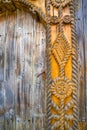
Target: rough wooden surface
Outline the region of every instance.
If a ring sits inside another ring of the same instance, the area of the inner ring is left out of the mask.
[[[83,16],[82,14],[83,18],[83,39],[84,53],[84,69],[85,77],[84,81],[85,87],[85,119],[87,123],[87,12],[86,14],[87,10],[87,1],[85,0],[83,2],[82,0],[83,6],[82,5],[83,12]],[[86,129],[87,129],[87,128],[86,127]]]
[[[40,23],[40,22],[33,19],[31,15],[29,13],[22,11],[17,10],[13,13],[6,12],[0,16],[0,123],[0,130],[29,130],[45,130],[45,126],[46,98],[45,78],[44,74],[45,66],[45,52],[46,40],[45,35],[46,35],[44,27]]]
[[[86,79],[87,75],[87,13],[86,15],[87,9],[87,1],[85,0],[80,0],[80,5],[78,11],[76,15],[77,31],[78,40],[79,44],[79,121],[81,122],[80,125],[80,129],[84,130],[83,129],[83,126],[85,130],[87,129],[87,77]]]

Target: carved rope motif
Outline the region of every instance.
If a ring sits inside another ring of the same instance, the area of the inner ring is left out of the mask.
[[[51,56],[52,54],[54,58],[59,67],[59,70],[60,72],[57,78],[53,79],[49,76],[50,74],[51,76],[51,70],[48,70],[48,79],[50,81],[48,89],[48,100],[49,102],[51,97],[51,103],[47,102],[48,103],[48,129],[55,130],[73,130],[73,129],[77,130],[78,128],[78,96],[77,98],[78,89],[77,87],[78,81],[76,81],[76,75],[78,78],[78,63],[75,61],[79,59],[76,58],[77,54],[78,56],[77,52],[77,47],[76,33],[74,20],[74,1],[68,0],[49,0],[48,5],[49,5],[48,16],[50,17],[50,12],[49,14],[50,6],[49,1],[53,7],[58,9],[59,14],[57,18],[57,15],[56,17],[54,16],[50,18],[50,21],[53,24],[57,24],[58,28],[59,28],[56,40],[55,40],[51,46],[51,48],[49,44],[49,53],[48,53],[50,58],[48,59],[51,64],[52,60],[51,62]],[[64,34],[63,29],[64,18],[66,18],[65,23],[71,23],[72,43],[72,47],[71,47],[69,42]],[[68,60],[71,55],[72,55],[72,69],[73,69],[72,80],[68,79],[65,74],[65,67]],[[65,6],[70,6],[70,12],[71,16],[66,15],[63,19],[63,17],[62,12],[63,14],[63,8],[67,7]],[[72,54],[72,52],[71,48],[74,48],[74,51],[76,51],[76,53]],[[49,36],[48,38],[51,43]],[[50,115],[49,112],[49,111],[51,111]],[[72,111],[70,114],[69,111]],[[50,31],[50,26],[49,29]],[[56,100],[53,99],[55,98]],[[69,99],[68,101],[66,100]],[[50,67],[51,69],[51,66]]]

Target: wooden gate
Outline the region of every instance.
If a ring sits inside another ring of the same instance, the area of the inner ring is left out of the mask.
[[[82,97],[78,95],[78,90],[80,90],[79,84],[78,80],[80,77],[78,73],[78,67],[80,68],[78,64],[78,44],[76,36],[75,11],[76,3],[79,1],[73,0],[0,0],[0,61],[0,93],[1,91],[0,98],[1,102],[0,108],[1,116],[0,118],[1,130],[21,130],[25,129],[30,130],[63,130],[78,130],[79,124],[79,114],[78,97]],[[45,27],[45,29],[39,22],[40,21]],[[45,71],[46,73],[46,85],[45,82]],[[36,20],[30,15],[31,13]],[[84,99],[81,98],[81,103]],[[26,13],[30,11],[30,14]],[[46,40],[44,39],[46,34]],[[46,62],[46,67],[44,66]],[[46,120],[46,125],[44,124]],[[83,98],[84,92],[82,96]]]
[[[42,24],[37,20],[34,19],[30,14],[25,11],[21,10],[21,11],[18,10],[12,13],[7,11],[4,13],[0,15],[0,130],[45,130],[45,123],[46,101],[46,96],[45,91],[46,93],[45,84],[45,56],[46,36],[45,38],[46,33],[44,28]]]

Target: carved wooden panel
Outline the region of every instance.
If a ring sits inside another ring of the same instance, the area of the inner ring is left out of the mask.
[[[49,52],[50,58],[47,60],[51,63],[49,63],[51,69],[47,71],[51,72],[50,73],[48,76],[49,83],[48,94],[48,101],[50,102],[48,106],[48,116],[49,116],[48,120],[49,124],[48,129],[57,129],[61,130],[70,129],[78,129],[78,84],[78,60],[78,55],[76,35],[74,20],[74,2],[68,1],[66,0],[62,2],[63,1],[59,1],[51,0],[51,7],[49,3],[48,4],[48,16],[49,16],[48,20],[50,19],[50,13],[51,13],[51,17],[54,19],[53,24],[50,26],[48,21],[48,27],[49,33],[48,32],[49,46]],[[52,7],[55,13],[52,13],[51,12]],[[51,35],[51,39],[49,36],[50,33]],[[57,20],[56,25],[55,22]],[[51,97],[51,101],[49,101],[50,99]],[[55,20],[55,16],[56,18],[56,20]],[[54,32],[54,35],[51,34],[53,34]]]

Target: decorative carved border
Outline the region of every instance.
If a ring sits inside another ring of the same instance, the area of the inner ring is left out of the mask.
[[[2,13],[7,10],[9,11],[13,11],[17,9],[17,8],[26,10],[30,12],[31,12],[31,14],[35,15],[33,16],[38,16],[40,18],[41,22],[44,22],[42,23],[46,24],[46,16],[41,9],[33,4],[34,2],[33,3],[27,0],[0,0],[0,13]]]
[[[72,80],[75,85],[74,88],[75,86],[74,92],[73,90],[73,95],[74,105],[75,103],[73,110],[73,115],[75,120],[73,122],[73,129],[78,129],[78,113],[79,115],[78,110],[79,106],[78,105],[78,45],[76,36],[76,32],[75,17],[75,4],[73,0],[70,5],[70,10],[71,16],[73,19],[71,23],[71,27],[72,37],[72,47],[73,51],[72,56]]]
[[[48,0],[47,5],[48,10],[47,11],[48,20],[47,27],[47,36],[48,52],[48,66],[47,77],[48,85],[47,83],[48,88],[47,99],[48,102],[47,103],[48,109],[47,107],[48,123],[48,130],[55,130],[53,129],[63,130],[67,129],[68,130],[77,130],[78,128],[78,46],[76,37],[75,22],[75,10],[74,1],[68,0],[59,3],[57,0]],[[55,59],[57,64],[58,64],[60,69],[60,73],[58,77],[54,79],[52,79],[51,74],[51,55],[53,55]],[[63,27],[63,22],[66,21],[65,23],[69,24],[70,22],[71,26],[72,42],[72,47],[70,47],[70,43],[67,40],[65,34],[64,36]],[[57,24],[60,29],[56,39],[51,47],[51,41],[50,30],[51,32],[50,22],[53,24]],[[68,79],[65,74],[64,72],[65,70],[65,66],[67,62],[70,55],[72,55],[72,80]],[[60,17],[58,18],[52,17],[50,20],[50,1],[52,5],[59,10],[60,10]],[[66,8],[64,7],[68,5],[70,8],[70,17],[68,14],[68,16],[66,15],[63,19],[62,13],[62,9],[60,8]],[[69,102],[65,104],[65,100],[70,96],[72,97],[70,101],[69,99]],[[67,111],[71,110],[70,109],[74,110],[72,114],[68,114]],[[52,98],[53,96],[56,97],[57,102]],[[52,112],[52,108],[56,110],[55,111],[53,114]],[[56,103],[59,102],[59,104]],[[66,51],[65,49],[66,47]]]
[[[46,27],[46,36],[47,42],[46,46],[47,62],[46,74],[47,80],[46,79],[47,87],[47,130],[73,130],[78,130],[78,46],[76,37],[75,22],[75,5],[74,0],[44,0],[44,6],[42,11],[42,6],[40,9],[39,0],[0,0],[0,13],[2,13],[7,10],[12,11],[16,10],[17,8],[21,9],[22,8],[25,10],[30,11],[33,15],[38,16],[42,23],[44,23]],[[68,61],[70,56],[72,56],[72,79],[70,79],[66,76],[65,71],[65,67]],[[71,28],[71,39],[72,45],[70,45],[70,44],[66,37],[64,33],[63,26],[63,24],[70,24]],[[52,74],[52,56],[59,67],[59,75],[55,78],[53,80],[51,72]],[[52,25],[56,25],[58,29],[58,31],[56,34],[56,38],[53,43],[52,41],[51,30]],[[66,14],[68,15],[63,16],[63,9],[67,7],[68,6],[70,10],[70,15]],[[58,16],[53,15],[52,17],[51,12],[51,7],[58,10]],[[71,99],[66,102],[67,97]],[[73,111],[71,112],[73,113],[68,113],[69,110]],[[43,13],[43,9],[44,11],[46,13]],[[56,101],[53,99],[56,98]],[[38,4],[35,3],[38,2]]]

